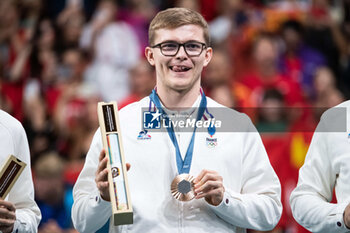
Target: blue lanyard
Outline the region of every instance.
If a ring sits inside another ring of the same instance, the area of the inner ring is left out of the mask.
[[[196,129],[196,124],[193,132],[192,137],[185,156],[183,161],[182,159],[180,151],[176,137],[174,131],[172,123],[171,126],[166,128],[169,136],[175,148],[176,154],[176,159],[178,171],[179,174],[186,173],[188,174],[190,170],[191,165],[194,146],[195,133]],[[153,90],[149,97],[159,111],[160,112],[167,123],[167,126],[170,120],[166,115],[163,110],[161,106],[160,100],[155,90]],[[202,97],[199,108],[198,113],[196,120],[196,122],[201,119],[207,106],[207,100],[205,95],[202,91]]]

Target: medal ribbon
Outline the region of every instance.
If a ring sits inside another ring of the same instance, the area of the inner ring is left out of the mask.
[[[166,127],[169,136],[175,148],[176,154],[176,159],[178,171],[179,174],[185,173],[189,174],[190,169],[191,165],[194,146],[195,134],[196,128],[196,124],[193,132],[192,137],[185,156],[183,161],[180,151],[172,123],[171,125],[170,123],[171,127]],[[167,124],[165,125],[169,125],[170,119],[166,115],[161,105],[159,97],[156,92],[157,91],[153,90],[149,97],[159,111],[161,113]],[[205,95],[201,90],[202,97],[198,111],[196,122],[201,119],[207,106],[207,100]]]

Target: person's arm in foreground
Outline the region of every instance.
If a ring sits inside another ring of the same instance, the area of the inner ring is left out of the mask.
[[[0,230],[5,233],[9,232],[28,233],[38,232],[37,231],[41,216],[40,210],[34,200],[34,189],[32,179],[30,159],[30,155],[27,138],[23,128],[18,121],[11,129],[10,135],[12,144],[6,145],[13,148],[14,155],[27,164],[25,168],[8,195],[8,199],[0,200]]]
[[[105,151],[102,149],[101,136],[99,128],[95,134],[90,149],[87,155],[84,167],[74,187],[73,192],[74,203],[72,209],[72,219],[74,227],[80,232],[95,232],[103,226],[112,215],[112,211],[109,193],[108,172],[107,165],[108,159],[105,155]],[[127,170],[131,167],[127,164]]]
[[[299,180],[297,186],[291,195],[290,200],[293,215],[297,222],[310,231],[315,232],[333,233],[348,232],[343,221],[343,214],[348,202],[335,204],[329,203],[332,199],[333,190],[335,183],[336,175],[332,168],[331,156],[329,153],[329,146],[335,146],[333,145],[329,145],[327,136],[331,134],[331,133],[320,132],[323,130],[316,130],[313,137],[304,163],[299,172]],[[325,122],[321,120],[318,126],[318,129],[325,127]]]

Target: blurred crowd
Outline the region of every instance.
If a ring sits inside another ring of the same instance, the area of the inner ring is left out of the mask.
[[[302,164],[314,129],[323,111],[349,98],[350,82],[350,0],[287,0],[283,1],[261,0],[99,0],[0,0],[0,108],[8,112],[22,122],[27,133],[30,146],[36,198],[43,215],[39,232],[46,233],[75,232],[71,225],[70,210],[72,203],[72,187],[81,169],[93,135],[98,127],[97,102],[116,100],[120,108],[148,95],[155,86],[155,71],[144,58],[143,52],[148,43],[147,35],[149,22],[158,11],[170,7],[187,7],[200,12],[209,23],[214,57],[202,76],[202,85],[208,96],[222,104],[246,113],[251,117],[261,135],[272,164],[281,181],[284,209],[281,221],[273,232],[297,233],[307,231],[298,226],[292,217],[288,202],[291,190],[295,187],[298,175],[297,171]]]

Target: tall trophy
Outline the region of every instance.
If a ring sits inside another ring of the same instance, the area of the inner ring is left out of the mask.
[[[116,102],[105,103],[100,101],[98,104],[98,114],[99,122],[102,138],[103,146],[108,157],[107,167],[109,171],[108,176],[110,199],[112,207],[113,222],[116,227],[118,225],[133,224],[133,212],[131,203],[127,177],[127,172],[124,155],[124,151],[122,141],[122,136],[121,136],[119,119],[118,110]]]

